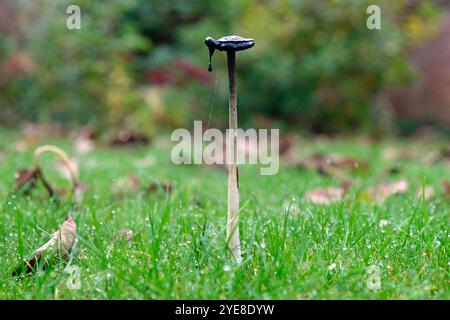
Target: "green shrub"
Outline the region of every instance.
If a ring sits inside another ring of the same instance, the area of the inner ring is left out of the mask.
[[[214,56],[214,74],[206,74],[208,52],[202,41],[208,35],[219,37],[230,33],[256,38],[255,48],[238,54],[239,119],[250,121],[255,114],[316,131],[332,131],[354,129],[372,122],[372,102],[383,87],[410,81],[414,74],[407,60],[408,51],[435,31],[438,9],[428,1],[410,4],[394,1],[344,0],[262,1],[258,0],[216,1],[119,0],[101,1],[80,0],[76,2],[82,9],[82,30],[69,31],[65,26],[66,8],[72,1],[35,0],[32,4],[24,1],[13,2],[22,20],[23,39],[14,34],[0,38],[0,60],[5,61],[16,53],[26,52],[33,64],[32,72],[11,76],[1,83],[0,104],[4,117],[12,114],[13,118],[72,123],[93,122],[102,126],[126,125],[152,131],[156,122],[171,126],[189,125],[193,119],[209,119],[211,112],[216,126],[226,126],[227,94],[226,55],[218,53]],[[379,3],[382,10],[382,30],[366,29],[366,6]],[[184,69],[180,67],[180,61],[188,66]]]

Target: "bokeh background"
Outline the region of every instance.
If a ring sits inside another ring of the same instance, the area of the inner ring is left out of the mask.
[[[289,130],[317,133],[335,133],[410,134],[426,126],[448,134],[450,122],[450,1],[422,0],[397,1],[333,0],[213,0],[110,0],[106,1],[2,0],[0,4],[0,123],[5,126],[16,126],[22,122],[56,122],[68,127],[91,125],[100,130],[123,128],[149,133],[181,127],[190,127],[194,119],[208,121],[212,127],[225,128],[227,123],[227,91],[226,56],[217,52],[213,59],[214,73],[207,72],[208,52],[203,42],[206,36],[219,37],[232,34],[255,38],[255,48],[238,54],[238,99],[240,124],[244,127],[276,127]],[[382,10],[382,30],[366,29],[366,9],[371,4],[378,4]],[[74,3],[81,7],[82,30],[66,29],[66,7]]]

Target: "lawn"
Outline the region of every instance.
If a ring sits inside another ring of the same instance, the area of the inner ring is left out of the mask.
[[[58,203],[50,200],[41,185],[28,195],[14,193],[14,174],[20,168],[32,166],[33,146],[22,153],[13,145],[22,138],[19,132],[0,129],[0,299],[419,299],[450,299],[449,282],[450,261],[449,248],[450,198],[443,195],[442,181],[450,180],[449,167],[443,162],[426,165],[418,159],[445,145],[449,140],[418,141],[393,139],[371,144],[365,138],[305,139],[299,144],[298,154],[312,151],[350,155],[368,163],[367,169],[344,173],[353,183],[343,199],[329,205],[311,203],[303,198],[304,193],[316,187],[336,186],[340,184],[335,176],[319,174],[315,171],[282,166],[275,176],[261,176],[256,166],[242,166],[240,174],[241,212],[240,228],[244,263],[236,266],[229,258],[226,245],[227,176],[225,171],[207,166],[176,166],[170,163],[170,143],[168,135],[159,137],[148,146],[130,149],[99,147],[88,153],[77,155],[81,180],[91,186],[80,206],[73,209],[70,202],[62,200]],[[49,239],[49,234],[57,229],[71,209],[77,224],[80,256],[72,258],[69,267],[57,263],[31,276],[18,279],[10,274],[20,261]],[[364,191],[382,181],[392,181],[405,178],[409,184],[408,190],[381,203],[370,201]],[[149,192],[124,189],[112,192],[112,186],[129,174],[139,177],[141,191],[149,182],[171,180],[173,187],[170,193],[160,190]],[[386,160],[383,154],[388,146],[398,150],[415,149],[418,158]],[[73,156],[75,152],[69,139],[54,137],[38,142],[56,144]],[[53,156],[48,156],[45,166],[51,180],[60,185],[69,185],[52,167]],[[416,195],[425,184],[435,186],[435,196],[426,200]],[[123,240],[116,232],[131,229],[135,237],[130,241]]]

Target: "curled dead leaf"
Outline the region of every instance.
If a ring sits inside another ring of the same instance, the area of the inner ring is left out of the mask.
[[[19,276],[24,273],[29,274],[35,270],[38,265],[43,267],[45,269],[48,265],[51,259],[60,259],[67,262],[76,239],[77,226],[70,213],[65,219],[59,230],[53,233],[49,241],[34,251],[31,258],[23,261],[16,269],[13,273],[13,276]]]
[[[41,160],[40,158],[43,153],[48,152],[52,153],[58,156],[61,161],[56,165],[56,169],[60,172],[61,175],[69,177],[72,183],[72,187],[71,192],[74,196],[76,203],[80,203],[81,195],[83,193],[88,189],[86,184],[82,183],[78,180],[78,162],[71,160],[63,150],[53,145],[45,145],[37,148],[34,152],[34,169],[22,169],[17,172],[15,176],[15,185],[17,190],[26,190],[27,193],[32,188],[36,186],[36,182],[39,180],[45,188],[51,198],[61,196],[67,194],[66,190],[53,187],[44,176],[41,164]]]

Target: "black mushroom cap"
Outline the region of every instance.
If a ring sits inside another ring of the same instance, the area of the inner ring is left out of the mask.
[[[216,49],[220,51],[238,51],[245,50],[254,46],[256,40],[248,38],[241,38],[243,37],[232,35],[234,36],[226,36],[216,40],[211,37],[207,37],[205,40],[205,44],[211,49]]]

